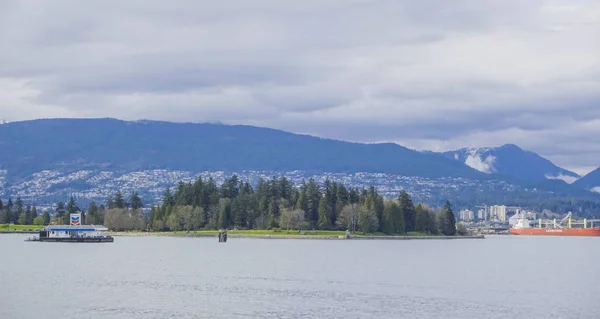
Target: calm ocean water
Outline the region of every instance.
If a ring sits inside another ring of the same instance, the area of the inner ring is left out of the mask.
[[[113,244],[78,244],[23,242],[27,236],[2,234],[0,238],[0,319],[73,318],[354,318],[561,318],[600,318],[600,238],[570,238],[500,236],[479,240],[389,241],[266,240],[230,238],[226,244],[219,244],[216,238],[117,237]]]

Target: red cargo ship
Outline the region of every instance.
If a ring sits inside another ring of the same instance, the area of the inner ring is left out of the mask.
[[[522,229],[513,228],[509,229],[509,232],[515,235],[531,235],[554,236],[600,236],[600,227],[595,227],[593,228],[520,228]]]
[[[555,221],[551,224],[546,224],[546,227],[541,227],[543,222],[539,221],[539,227],[531,227],[529,220],[522,218],[518,220],[514,227],[509,229],[509,233],[516,235],[529,235],[552,236],[600,236],[600,227],[594,227],[588,228],[585,219],[581,228],[574,228],[570,227],[572,225],[571,220],[571,212],[564,219],[557,224]],[[569,222],[569,227],[564,227],[561,225],[568,220]]]

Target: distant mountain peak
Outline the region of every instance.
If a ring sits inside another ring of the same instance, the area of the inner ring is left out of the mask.
[[[561,168],[544,158],[533,152],[524,150],[520,147],[514,144],[509,143],[496,147],[465,148],[453,151],[443,153],[444,156],[462,162],[468,166],[486,174],[498,174],[510,176],[525,180],[561,180],[569,184],[575,182],[580,176],[573,172]]]
[[[595,170],[589,173],[578,180],[573,184],[577,186],[583,188],[590,191],[600,193],[600,167]]]
[[[505,144],[501,146],[500,147],[500,148],[509,149],[518,150],[523,151],[523,149],[517,145],[510,143],[506,143],[508,144]]]

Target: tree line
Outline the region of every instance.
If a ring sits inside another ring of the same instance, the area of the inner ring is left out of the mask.
[[[373,186],[366,188],[349,188],[342,184],[327,180],[320,186],[314,179],[304,180],[299,186],[295,186],[285,177],[259,180],[255,187],[233,175],[218,186],[213,178],[204,179],[200,177],[191,183],[180,182],[174,190],[167,188],[164,192],[161,203],[152,207],[148,216],[142,212],[143,201],[135,191],[126,200],[120,191],[107,199],[106,204],[99,205],[92,201],[83,215],[83,223],[102,224],[112,230],[190,231],[204,229],[278,229],[293,230],[308,229],[331,230],[348,230],[352,232],[396,234],[404,234],[410,232],[451,235],[456,234],[456,221],[451,205],[448,201],[442,209],[435,210],[422,203],[414,204],[408,193],[404,191],[395,199],[384,199]],[[71,197],[67,204],[58,202],[53,219],[68,224],[69,213],[82,211]]]
[[[117,191],[115,195],[108,198],[106,204],[98,205],[92,200],[86,210],[78,206],[75,198],[71,196],[67,203],[60,201],[55,205],[52,216],[48,210],[41,212],[34,206],[29,205],[24,206],[22,199],[18,196],[13,204],[12,198],[10,198],[4,203],[0,198],[0,224],[9,224],[32,225],[43,226],[51,224],[70,224],[70,215],[76,213],[82,213],[82,224],[103,224],[108,216],[109,223],[112,217],[123,215],[131,210],[138,213],[137,215],[143,223],[148,218],[144,216],[142,211],[143,203],[136,191],[131,194],[129,201],[126,201],[120,191]],[[116,218],[118,225],[120,222],[120,218]],[[135,225],[139,226],[140,222]]]
[[[410,195],[403,191],[396,199],[384,199],[373,186],[361,189],[347,188],[343,184],[327,180],[321,186],[313,179],[305,180],[296,188],[286,177],[266,179],[260,179],[255,187],[233,175],[218,186],[212,178],[204,180],[200,177],[193,182],[185,183],[181,181],[173,192],[169,187],[165,190],[162,200],[162,204],[152,207],[147,228],[157,231],[171,231],[209,229],[287,229],[349,230],[353,232],[399,234],[410,232],[453,235],[457,232],[455,217],[449,202],[439,211],[435,211],[423,204],[413,204]]]
[[[34,225],[48,225],[50,222],[50,215],[47,210],[39,211],[36,206],[28,205],[25,206],[21,198],[17,197],[15,201],[10,198],[4,203],[0,198],[0,224],[9,224]]]

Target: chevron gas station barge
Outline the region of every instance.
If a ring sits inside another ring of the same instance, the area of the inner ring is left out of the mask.
[[[37,237],[27,239],[26,241],[55,242],[84,242],[95,243],[114,242],[114,238],[111,236],[102,234],[108,230],[105,226],[85,225],[80,225],[81,214],[70,214],[71,225],[52,225],[48,226],[39,232],[39,236]]]

